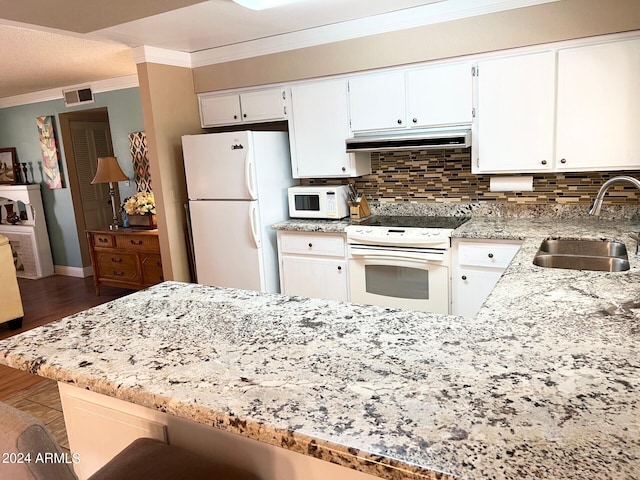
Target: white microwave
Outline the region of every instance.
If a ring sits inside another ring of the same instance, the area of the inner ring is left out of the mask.
[[[347,202],[348,194],[348,187],[344,185],[341,186],[296,186],[288,188],[289,217],[295,218],[334,219],[340,219],[349,216],[349,210]]]

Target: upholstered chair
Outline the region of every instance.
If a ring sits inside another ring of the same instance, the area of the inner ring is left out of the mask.
[[[9,322],[9,327],[13,329],[21,327],[24,313],[15,269],[11,247],[6,236],[0,234],[0,323]]]

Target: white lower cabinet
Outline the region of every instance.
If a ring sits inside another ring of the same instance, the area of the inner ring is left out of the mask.
[[[508,240],[481,240],[453,239],[452,298],[452,314],[472,317],[476,315],[478,311],[493,289],[507,267],[521,246],[521,242]]]
[[[277,231],[280,278],[280,288],[282,294],[342,301],[348,301],[348,281],[346,253],[346,240],[344,234]]]

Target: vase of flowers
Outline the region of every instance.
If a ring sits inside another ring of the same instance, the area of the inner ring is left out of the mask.
[[[129,223],[131,227],[146,228],[152,229],[157,228],[155,199],[153,192],[140,192],[126,199],[122,206],[128,217]]]

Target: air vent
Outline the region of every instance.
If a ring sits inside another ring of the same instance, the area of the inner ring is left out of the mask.
[[[63,90],[63,94],[65,102],[66,107],[89,103],[93,103],[95,100],[92,91],[90,87],[82,87],[82,88],[70,90]]]

